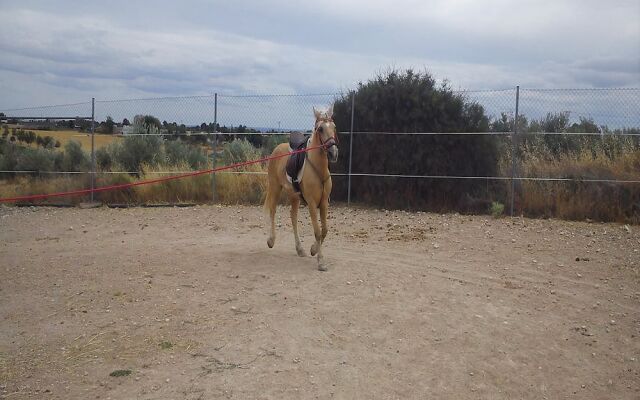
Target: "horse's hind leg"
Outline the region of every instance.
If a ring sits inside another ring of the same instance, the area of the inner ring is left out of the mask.
[[[275,185],[270,182],[267,191],[267,195],[265,201],[265,210],[268,212],[270,221],[270,231],[269,236],[267,242],[269,248],[273,247],[275,243],[275,238],[276,234],[275,229],[275,217],[277,205],[279,198],[281,187]]]
[[[306,256],[305,252],[301,244],[298,233],[298,213],[300,202],[300,197],[298,193],[294,193],[290,195],[291,209],[291,219],[295,241],[296,251],[298,256],[302,257]]]

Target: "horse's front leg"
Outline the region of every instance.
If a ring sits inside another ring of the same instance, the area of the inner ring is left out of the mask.
[[[305,252],[300,241],[298,233],[298,211],[300,203],[300,197],[296,192],[290,196],[291,208],[291,219],[295,241],[295,245],[298,256],[302,257],[306,256]]]
[[[321,271],[325,271],[327,270],[322,253],[322,249],[321,247],[323,238],[321,228],[318,221],[318,207],[314,204],[308,204],[315,237],[315,241],[311,248],[311,255],[313,256],[317,254],[318,268]]]
[[[327,201],[323,201],[320,205],[320,210],[321,230],[321,234],[322,242],[324,242],[328,232],[327,222],[328,208],[328,203]]]

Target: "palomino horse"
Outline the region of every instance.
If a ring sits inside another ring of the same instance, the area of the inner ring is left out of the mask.
[[[286,176],[286,166],[288,157],[283,157],[269,161],[268,170],[268,185],[264,208],[269,214],[271,226],[267,244],[271,249],[275,244],[275,216],[280,194],[283,189],[287,193],[291,203],[291,217],[297,254],[302,257],[306,255],[299,239],[297,225],[298,210],[302,197],[308,206],[315,237],[315,242],[311,247],[311,256],[317,255],[318,269],[325,272],[327,268],[322,255],[322,244],[327,234],[327,215],[332,183],[329,167],[329,161],[336,162],[338,158],[336,127],[333,121],[333,105],[325,112],[320,112],[314,108],[315,120],[315,127],[308,146],[313,149],[308,151],[300,185],[301,193],[296,192]],[[289,144],[284,143],[277,146],[272,153],[272,157],[292,151]],[[318,223],[318,209],[320,213],[321,227]]]

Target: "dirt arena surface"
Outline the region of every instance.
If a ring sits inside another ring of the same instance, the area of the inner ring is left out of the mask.
[[[266,221],[259,207],[200,206],[187,208],[73,209],[0,207],[0,399],[406,399],[640,399],[640,227],[595,223],[380,211],[334,206],[330,211],[330,229],[324,252],[330,271],[317,272],[315,258],[296,257],[287,206],[279,209],[280,226],[274,250],[266,248]],[[313,240],[307,210],[303,207],[301,232],[307,252]]]

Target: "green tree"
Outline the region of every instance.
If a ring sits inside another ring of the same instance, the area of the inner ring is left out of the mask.
[[[151,133],[151,130],[159,130],[161,126],[159,119],[151,115],[144,115],[143,120],[143,126],[146,130],[146,133],[149,134]]]
[[[115,125],[114,121],[111,116],[107,116],[105,123],[105,127],[106,133],[113,134],[114,132]]]
[[[351,95],[355,94],[356,100],[354,119],[354,130],[360,132],[484,132],[489,130],[489,120],[482,106],[451,90],[447,83],[437,85],[434,78],[427,73],[417,73],[411,70],[403,71],[392,70],[364,83],[360,83],[356,90],[336,100],[334,107],[334,118],[338,129],[349,129],[351,113]],[[494,176],[498,169],[498,144],[495,138],[485,135],[389,135],[362,134],[353,137],[354,143],[352,166],[355,172],[386,174],[419,175],[479,176]],[[486,182],[478,180],[361,178],[352,180],[352,195],[357,200],[387,207],[446,209],[466,209],[470,198],[486,196]],[[349,161],[347,153],[350,137],[341,135],[340,157],[336,172],[346,172]],[[346,186],[336,181],[334,198],[345,198]]]
[[[129,120],[126,118],[124,118],[122,124],[124,126],[129,126],[130,124]]]

